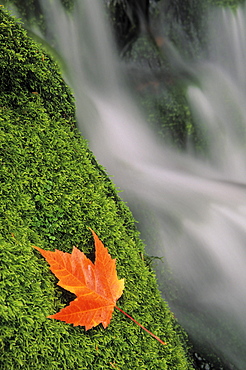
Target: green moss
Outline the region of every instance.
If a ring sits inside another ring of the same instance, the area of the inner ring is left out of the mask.
[[[178,325],[166,303],[161,299],[154,274],[143,259],[144,247],[136,230],[134,220],[129,210],[119,197],[115,188],[102,167],[97,163],[86,142],[73,126],[75,122],[73,97],[64,82],[56,65],[40,46],[28,38],[21,26],[4,12],[0,10],[0,69],[1,77],[0,100],[0,194],[1,198],[0,213],[0,368],[4,370],[61,369],[73,370],[126,369],[152,370],[161,369],[192,369],[191,363],[187,359],[187,348],[185,335]],[[72,297],[56,285],[56,280],[45,261],[30,245],[35,244],[44,249],[70,251],[75,244],[86,253],[93,253],[93,241],[88,227],[93,228],[108,248],[111,255],[117,259],[118,277],[126,279],[126,287],[118,305],[158,336],[169,343],[164,347],[119,312],[115,312],[108,328],[104,330],[101,325],[87,332],[82,328],[45,318],[66,305]]]
[[[1,16],[1,29],[0,40],[1,44],[0,55],[0,67],[1,89],[0,93],[1,101],[1,105],[5,107],[9,106],[17,110],[23,110],[25,105],[29,102],[38,102],[44,106],[51,118],[65,117],[71,124],[75,123],[74,115],[75,109],[73,98],[69,89],[63,81],[57,65],[42,49],[40,46],[26,36],[26,32],[10,17],[6,15],[5,17]]]

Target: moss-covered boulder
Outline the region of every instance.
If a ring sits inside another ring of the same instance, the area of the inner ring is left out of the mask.
[[[128,208],[120,199],[114,186],[87,146],[86,142],[75,128],[75,109],[71,92],[64,82],[57,66],[41,47],[29,38],[17,21],[0,9],[0,179],[1,183],[0,228],[0,368],[4,370],[33,369],[67,370],[98,369],[154,370],[159,369],[193,369],[187,357],[187,346],[185,336],[166,304],[161,298],[154,275],[144,257],[144,248],[135,227],[134,220]],[[56,280],[42,257],[32,248],[33,244],[48,250],[58,249],[70,252],[74,244],[88,254],[93,253],[93,239],[88,227],[94,229],[113,257],[117,259],[117,270],[119,278],[124,278],[126,287],[118,305],[168,344],[163,346],[118,311],[114,313],[110,324],[106,330],[100,325],[86,332],[84,327],[76,327],[45,317],[56,312],[74,298],[56,285]]]

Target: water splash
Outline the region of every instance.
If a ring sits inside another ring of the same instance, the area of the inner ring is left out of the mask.
[[[165,258],[166,264],[158,263],[156,267],[161,289],[179,320],[196,342],[207,345],[227,362],[243,370],[246,362],[246,355],[243,345],[246,339],[246,185],[246,147],[245,143],[246,115],[245,107],[246,81],[244,70],[246,59],[246,8],[241,6],[234,14],[228,10],[218,11],[212,29],[209,58],[192,67],[192,73],[199,82],[199,87],[191,85],[187,88],[187,94],[193,113],[205,134],[208,142],[209,152],[206,159],[178,153],[163,145],[147,125],[132,96],[125,86],[124,77],[112,46],[113,42],[99,2],[95,0],[87,0],[77,2],[73,15],[65,14],[58,1],[41,0],[48,20],[49,31],[56,39],[56,47],[67,65],[67,78],[75,93],[77,105],[77,116],[81,131],[89,140],[91,148],[119,187],[124,190],[123,196],[140,222],[139,227],[147,243],[147,253]]]

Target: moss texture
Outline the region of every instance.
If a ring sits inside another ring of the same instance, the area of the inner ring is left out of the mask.
[[[153,40],[143,37],[140,32],[129,51],[125,53],[123,59],[129,66],[135,65],[132,73],[128,71],[130,83],[137,82],[133,86],[137,93],[140,105],[148,119],[149,124],[154,127],[169,144],[181,150],[186,150],[187,144],[202,155],[207,151],[206,140],[202,131],[194,121],[186,97],[187,82],[191,84],[191,76],[173,70],[169,63],[163,56],[164,47],[160,56],[160,50],[153,46]],[[157,23],[160,28],[155,36],[161,36],[161,30],[165,23],[165,35],[181,52],[184,58],[199,58],[206,47],[206,40],[208,9],[214,6],[228,6],[234,9],[246,0],[179,0],[175,1],[167,0],[157,0],[149,3],[149,16],[151,28],[155,29]],[[13,6],[24,21],[30,35],[38,41],[43,41],[29,29],[33,24],[38,25],[41,32],[46,35],[46,21],[43,14],[40,0],[3,0],[2,3],[9,7]],[[105,4],[111,22],[116,34],[116,39],[118,43],[125,39],[134,31],[134,27],[129,20],[127,14],[126,0],[99,0]],[[75,2],[80,0],[59,0],[66,10],[72,9]],[[46,42],[45,47],[55,56],[56,52]],[[134,2],[129,5],[134,7]],[[55,58],[59,60],[59,54]]]
[[[119,197],[117,191],[102,167],[97,163],[86,142],[75,129],[75,109],[71,92],[64,82],[56,65],[40,46],[27,37],[26,33],[14,18],[0,10],[0,168],[1,189],[0,222],[0,364],[1,370],[35,369],[66,370],[99,369],[153,370],[160,369],[193,369],[187,358],[186,338],[166,304],[160,297],[155,277],[144,258],[144,247],[136,230],[134,220],[129,210]],[[56,285],[56,280],[45,261],[30,245],[35,244],[42,248],[52,250],[59,249],[70,253],[74,244],[86,253],[93,253],[93,239],[88,227],[94,229],[117,262],[118,277],[126,279],[126,289],[117,304],[150,330],[167,342],[168,346],[163,346],[119,312],[114,312],[112,321],[106,331],[101,325],[87,332],[81,327],[75,327],[45,317],[56,312],[71,300],[71,296]]]

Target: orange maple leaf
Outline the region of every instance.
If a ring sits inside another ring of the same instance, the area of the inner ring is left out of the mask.
[[[74,247],[71,254],[56,250],[53,252],[43,250],[37,246],[33,247],[38,250],[50,265],[51,270],[59,280],[58,285],[67,290],[75,294],[77,298],[59,312],[48,317],[71,323],[75,326],[82,325],[87,330],[102,323],[105,329],[109,325],[117,299],[121,296],[124,288],[124,279],[118,280],[116,269],[116,260],[112,259],[107,250],[97,236],[94,231],[91,230],[93,234],[95,242],[95,265],[78,249]]]
[[[57,313],[47,317],[67,322],[75,326],[82,325],[87,330],[101,323],[105,329],[110,322],[114,308],[116,308],[159,341],[163,344],[166,344],[120,308],[116,306],[116,301],[121,297],[124,287],[124,279],[119,280],[117,276],[116,267],[116,260],[112,258],[94,231],[90,229],[93,235],[95,243],[95,262],[94,264],[78,249],[74,246],[71,254],[56,250],[55,252],[47,251],[35,246],[32,246],[40,252],[50,265],[51,270],[59,280],[57,284],[63,288],[75,294],[77,298],[67,306]]]

